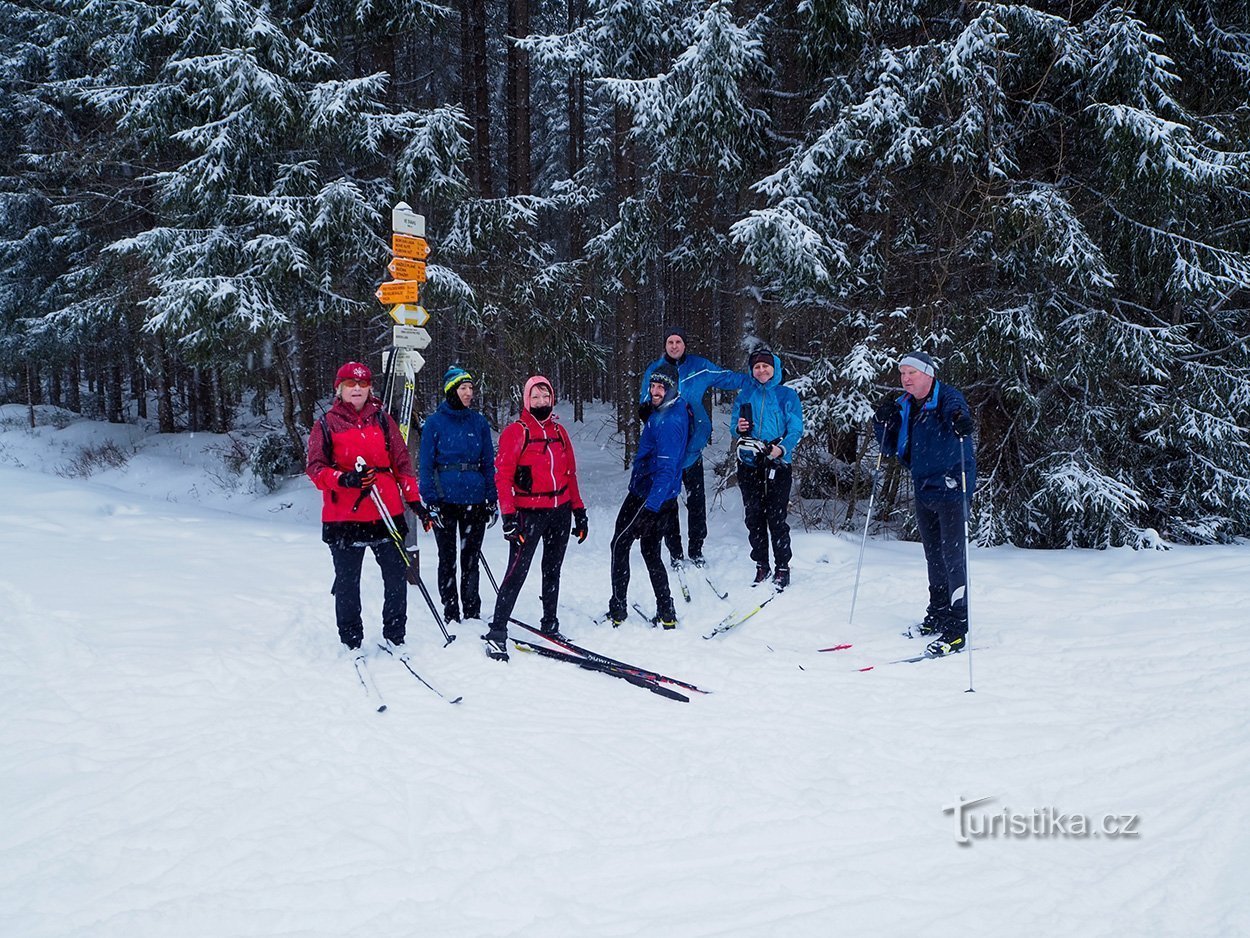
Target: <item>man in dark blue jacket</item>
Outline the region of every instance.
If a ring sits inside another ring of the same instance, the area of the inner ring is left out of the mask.
[[[968,629],[965,526],[968,503],[975,488],[975,459],[972,435],[973,426],[967,402],[959,390],[936,380],[933,360],[923,351],[912,352],[900,360],[899,369],[903,395],[884,398],[875,411],[875,431],[883,453],[895,455],[901,464],[910,470],[914,483],[916,520],[926,558],[930,599],[926,615],[919,628],[920,634],[938,636],[926,649],[930,655],[944,655],[965,649]]]
[[[657,606],[656,621],[666,629],[676,628],[676,615],[666,569],[661,558],[661,539],[675,522],[677,499],[682,483],[682,463],[690,432],[689,410],[678,391],[679,373],[673,363],[663,363],[652,370],[650,386],[652,409],[641,436],[629,483],[629,491],[618,513],[611,549],[612,596],[608,614],[615,627],[627,617],[627,591],[630,578],[630,554],[633,541],[640,540],[642,554],[654,589]]]
[[[470,408],[474,395],[473,377],[463,369],[453,365],[444,375],[444,401],[427,419],[422,430],[419,452],[419,482],[432,522],[438,553],[438,589],[448,621],[480,618],[479,555],[487,525],[493,525],[498,517],[492,436],[486,417]],[[459,596],[456,576],[457,554],[460,562]]]
[[[710,418],[702,403],[709,388],[737,391],[746,386],[750,379],[746,375],[723,368],[703,357],[688,353],[686,331],[675,327],[666,331],[664,355],[650,364],[643,372],[639,398],[639,416],[645,423],[652,409],[650,386],[653,372],[666,363],[676,368],[678,375],[678,389],[689,407],[693,420],[693,428],[682,463],[682,482],[687,492],[688,532],[688,557],[697,566],[704,566],[703,545],[707,534],[705,482],[702,454],[710,439],[712,427]],[[663,533],[674,567],[678,566],[686,555],[682,548],[679,515],[674,511],[672,528]]]

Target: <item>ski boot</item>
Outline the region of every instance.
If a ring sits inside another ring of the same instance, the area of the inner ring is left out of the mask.
[[[769,566],[765,564],[757,564],[755,577],[752,586],[753,588],[769,580],[771,573]]]
[[[540,623],[540,631],[543,636],[560,636],[558,620],[547,621],[543,619]]]
[[[790,572],[788,566],[778,566],[774,572],[773,581],[776,592],[783,592],[790,584]]]
[[[481,636],[486,653],[491,659],[507,662],[509,658],[506,641],[507,637],[506,629],[497,630],[493,628]]]
[[[664,630],[672,630],[677,628],[677,619],[674,606],[670,599],[667,604],[660,604],[653,622]]]
[[[938,639],[930,643],[925,650],[925,655],[931,658],[942,657],[963,651],[966,646],[966,636],[961,634],[945,633]]]
[[[701,552],[692,551],[689,555],[689,561],[697,568],[702,569],[707,567],[707,561]]]

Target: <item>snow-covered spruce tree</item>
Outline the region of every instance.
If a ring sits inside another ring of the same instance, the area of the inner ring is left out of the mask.
[[[728,243],[728,227],[766,149],[767,117],[754,98],[768,77],[761,37],[767,23],[763,17],[740,23],[730,3],[643,2],[589,4],[583,22],[564,34],[534,37],[526,43],[539,67],[587,88],[584,136],[604,143],[587,149],[588,159],[564,185],[584,223],[585,244],[576,246],[575,257],[583,257],[596,294],[612,303],[611,327],[602,337],[613,346],[618,373],[612,389],[628,451],[637,428],[631,404],[636,394],[640,365],[653,356],[660,321],[682,321],[703,351],[713,354],[721,329],[734,333],[733,351],[742,317],[733,307],[733,290],[717,289],[735,279],[737,258]]]
[[[333,10],[310,11],[239,0],[184,0],[150,7],[130,82],[100,82],[85,98],[143,144],[152,186],[151,224],[137,234],[117,240],[111,250],[138,263],[145,330],[163,337],[190,363],[213,370],[215,383],[238,382],[246,371],[272,356],[276,361],[288,434],[299,439],[312,419],[314,402],[323,394],[326,367],[317,337],[320,327],[357,322],[347,344],[366,351],[386,343],[371,294],[387,263],[385,208],[395,199],[394,156],[405,166],[439,167],[425,178],[441,179],[455,153],[428,147],[446,137],[430,127],[446,123],[441,115],[385,107],[385,74],[351,75],[325,50],[334,34]],[[416,139],[424,148],[418,158],[402,148]]]
[[[41,6],[0,2],[0,321],[0,363],[16,380],[17,394],[79,409],[79,335],[72,330],[47,329],[45,318],[65,299],[59,278],[90,239],[77,183],[83,161],[82,127],[68,88],[83,74],[86,49],[72,9],[65,4]],[[102,317],[90,334],[92,356],[101,360],[112,339],[108,318]]]
[[[1146,541],[1152,528],[1175,540],[1217,541],[1250,531],[1250,442],[1247,438],[1246,306],[1250,281],[1250,232],[1246,227],[1250,139],[1243,107],[1249,90],[1246,15],[1191,2],[1138,9],[979,4],[932,13],[929,4],[869,4],[847,58],[811,111],[811,131],[784,166],[758,185],[769,204],[734,228],[745,255],[766,276],[766,288],[806,323],[821,322],[811,376],[822,400],[808,406],[815,432],[848,430],[867,421],[871,400],[896,379],[888,366],[911,346],[923,345],[943,360],[941,374],[967,391],[979,424],[980,490],[974,506],[981,540],[1039,546],[1099,546]]]

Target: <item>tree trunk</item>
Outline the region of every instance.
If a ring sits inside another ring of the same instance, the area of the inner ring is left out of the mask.
[[[65,407],[77,413],[81,413],[81,363],[80,356],[76,353],[70,357],[67,367],[67,382]]]
[[[471,187],[476,194],[485,198],[493,197],[493,183],[490,135],[491,128],[487,47],[487,17],[485,0],[467,0],[462,10],[461,28],[462,88],[461,95],[473,133],[469,174]]]
[[[507,55],[505,87],[509,90],[506,108],[506,121],[508,152],[508,191],[510,195],[530,194],[532,190],[530,125],[530,79],[528,53],[509,42]],[[527,38],[530,29],[528,0],[508,0],[508,36],[516,38]]]
[[[25,368],[26,378],[26,392],[28,408],[28,419],[29,425],[32,429],[36,426],[35,407],[35,395],[32,386],[34,382],[34,372],[33,365],[28,361]]]
[[[290,362],[285,343],[281,341],[274,342],[276,372],[283,408],[283,423],[290,441],[295,445],[299,446],[303,444],[304,436],[296,422],[296,399]],[[311,429],[312,422],[310,420],[308,425]]]
[[[164,336],[159,336],[157,342],[157,355],[159,364],[158,379],[158,421],[160,433],[174,433],[176,429],[172,396],[174,380],[172,373],[172,363],[165,347]]]
[[[113,423],[124,423],[124,413],[122,389],[123,382],[122,371],[120,364],[114,364],[109,368],[107,401],[108,413],[108,422]]]

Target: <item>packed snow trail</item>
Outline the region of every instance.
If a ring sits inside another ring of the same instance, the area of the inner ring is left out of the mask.
[[[698,590],[677,631],[589,624],[606,606],[608,540],[624,473],[593,422],[574,426],[590,509],[591,538],[569,548],[561,601],[562,632],[584,647],[716,690],[681,707],[604,676],[518,653],[506,667],[487,660],[475,642],[443,643],[421,602],[410,603],[409,650],[420,674],[466,698],[451,708],[396,666],[372,668],[389,710],[377,715],[356,685],[334,633],[328,554],[319,540],[314,491],[298,479],[269,497],[245,497],[213,483],[213,439],[134,438],[131,463],[85,480],[58,477],[67,435],[77,442],[135,428],[0,426],[0,602],[5,626],[0,651],[0,934],[26,938],[249,935],[672,936],[982,935],[986,934],[1205,935],[1250,933],[1250,904],[1240,876],[1250,858],[1245,691],[1250,655],[1244,627],[1246,546],[1132,552],[974,550],[976,692],[968,695],[964,661],[856,672],[854,665],[903,657],[918,647],[898,635],[921,607],[925,569],[918,544],[872,540],[866,551],[854,628],[845,626],[859,538],[795,530],[794,582],[784,597],[714,643],[700,639],[730,606]],[[1064,813],[1138,815],[1140,838],[980,839],[961,847],[951,805],[989,795],[987,814],[1054,808]],[[710,513],[709,562],[735,604],[750,598],[740,506]],[[381,579],[365,565],[366,641],[377,642]],[[537,582],[526,584],[516,616],[538,621]],[[652,604],[639,559],[630,599]],[[507,545],[492,536],[485,553],[501,569]]]

